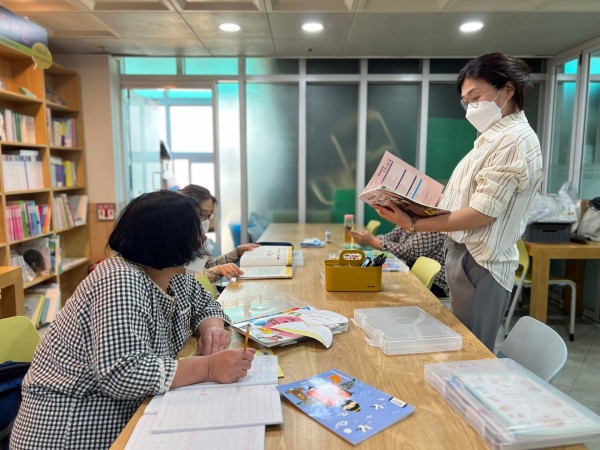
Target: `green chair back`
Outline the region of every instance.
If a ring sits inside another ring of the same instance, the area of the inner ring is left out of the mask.
[[[433,281],[441,269],[440,263],[433,259],[427,257],[421,256],[416,261],[412,267],[411,271],[429,290],[434,282]]]
[[[7,361],[24,362],[31,362],[33,357],[34,352],[40,340],[40,336],[35,327],[29,318],[25,316],[16,316],[3,319],[0,319],[0,363]]]

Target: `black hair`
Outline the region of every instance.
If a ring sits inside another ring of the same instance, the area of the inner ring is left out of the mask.
[[[463,67],[457,79],[457,90],[461,95],[463,82],[467,79],[478,79],[483,80],[495,87],[499,89],[503,87],[510,81],[514,87],[514,95],[512,99],[516,107],[520,110],[524,110],[525,97],[525,93],[533,87],[532,83],[529,80],[530,69],[525,62],[519,59],[500,53],[490,53],[471,60]]]
[[[124,258],[138,264],[158,269],[186,265],[194,259],[195,255],[202,245],[204,238],[196,202],[191,198],[174,191],[162,190],[143,194],[131,201],[121,213],[108,240],[108,247],[117,252]]]
[[[214,204],[217,204],[217,199],[211,194],[209,190],[204,187],[195,184],[191,184],[186,186],[180,190],[181,193],[194,199],[198,204],[206,200],[212,200]]]

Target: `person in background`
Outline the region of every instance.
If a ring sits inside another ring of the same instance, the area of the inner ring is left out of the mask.
[[[223,327],[229,320],[219,306],[191,275],[185,275],[185,267],[202,245],[204,239],[195,201],[174,191],[158,191],[141,195],[129,203],[120,216],[109,238],[108,246],[116,253],[99,264],[80,284],[50,326],[37,348],[30,368],[23,381],[23,400],[11,434],[10,449],[80,448],[85,449],[108,448],[147,396],[161,394],[173,388],[205,381],[224,383],[235,382],[247,374],[255,354],[254,350],[230,349],[230,332]],[[193,331],[198,334],[198,356],[178,360],[177,355]]]
[[[399,227],[395,227],[393,230],[386,234],[374,236],[366,230],[354,231],[350,231],[355,243],[364,246],[370,246],[376,249],[384,251],[388,251],[398,258],[402,260],[411,268],[419,256],[426,256],[439,262],[441,266],[440,271],[434,280],[431,290],[437,297],[447,297],[449,292],[445,276],[445,235],[433,232],[411,233]]]
[[[244,273],[241,270],[236,264],[244,253],[257,247],[257,244],[243,244],[226,254],[216,257],[212,257],[205,245],[198,251],[195,259],[190,265],[189,270],[197,272],[202,272],[213,284],[222,278],[232,279]],[[181,189],[179,192],[194,199],[200,207],[200,216],[204,233],[208,232],[210,224],[210,220],[214,217],[214,208],[217,203],[217,199],[211,194],[209,190],[201,186],[190,184]]]
[[[492,352],[501,321],[508,305],[518,262],[517,241],[524,233],[531,203],[542,182],[542,157],[538,138],[526,119],[524,111],[525,93],[531,86],[528,66],[521,60],[499,53],[492,53],[470,60],[461,71],[457,80],[457,87],[468,121],[480,132],[473,148],[456,167],[437,206],[452,212],[443,215],[421,219],[411,218],[392,203],[378,210],[381,217],[413,232],[443,232],[447,233],[446,275],[453,312]]]

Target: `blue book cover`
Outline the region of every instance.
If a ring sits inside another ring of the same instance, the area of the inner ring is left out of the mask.
[[[336,369],[328,371],[306,379],[278,386],[280,393],[302,411],[344,439],[355,445],[365,440],[386,428],[402,420],[414,412],[414,407],[402,401]]]

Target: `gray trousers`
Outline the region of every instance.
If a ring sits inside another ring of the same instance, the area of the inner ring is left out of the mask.
[[[459,244],[447,238],[446,265],[446,279],[449,287],[452,310],[462,323],[493,352],[498,331],[503,317],[509,303],[511,293],[499,284],[488,271],[476,263],[464,244]]]

